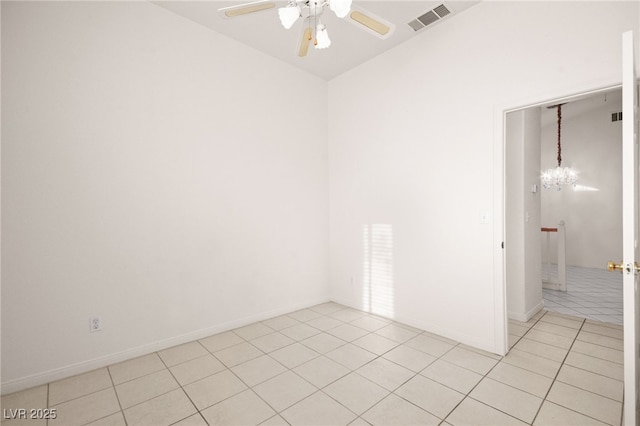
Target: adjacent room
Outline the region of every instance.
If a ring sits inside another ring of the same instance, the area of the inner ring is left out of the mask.
[[[3,425],[32,424],[53,425],[374,424],[472,424],[479,419],[490,424],[621,424],[623,405],[623,327],[529,306],[516,320],[509,313],[505,272],[505,226],[516,218],[505,203],[508,171],[505,126],[507,112],[586,93],[620,88],[623,32],[640,32],[640,6],[637,2],[379,1],[327,2],[258,1],[238,17],[238,1],[1,1],[1,310],[0,373]],[[300,6],[302,18],[287,13]]]
[[[623,321],[622,273],[607,271],[608,260],[622,258],[622,114],[622,98],[620,88],[573,97],[559,103],[554,101],[507,114],[506,127],[506,245],[512,249],[507,251],[507,289],[509,318],[525,321],[542,307],[555,312],[621,325]],[[540,179],[543,173],[550,177],[560,169],[568,179]]]
[[[576,184],[541,189],[541,215],[542,227],[554,229],[561,228],[559,232],[541,233],[543,280],[552,283],[563,281],[567,285],[561,291],[548,284],[543,291],[546,308],[553,311],[622,325],[623,320],[622,275],[618,272],[613,273],[606,270],[608,261],[622,259],[622,182],[621,178],[622,160],[621,146],[622,138],[622,102],[620,89],[587,97],[561,105],[560,128],[562,164],[571,167],[577,175]],[[558,124],[557,107],[544,107],[542,111],[542,161],[547,167],[552,166],[557,156]],[[565,276],[558,277],[558,247],[559,239],[565,265]]]

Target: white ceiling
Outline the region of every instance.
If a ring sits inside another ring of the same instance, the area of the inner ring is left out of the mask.
[[[307,56],[301,59],[296,55],[302,24],[300,19],[290,30],[283,29],[276,8],[228,19],[223,18],[218,9],[225,7],[247,3],[251,1],[220,1],[216,0],[200,1],[176,0],[178,1],[156,1],[155,4],[202,25],[320,77],[329,80],[401,43],[413,37],[428,37],[429,29],[449,19],[456,19],[456,15],[479,2],[454,0],[428,1],[417,0],[407,1],[353,1],[353,5],[370,12],[395,24],[395,31],[388,39],[383,40],[359,28],[349,21],[337,17],[329,9],[323,14],[322,21],[326,26],[332,43],[329,48],[321,50],[310,48]],[[416,32],[408,26],[408,22],[443,3],[452,12],[440,20]],[[286,6],[286,0],[275,0],[277,7]]]

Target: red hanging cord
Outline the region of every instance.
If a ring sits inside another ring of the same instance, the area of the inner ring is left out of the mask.
[[[561,158],[561,105],[560,103],[557,107],[557,115],[558,131],[557,129],[558,135],[558,139],[557,148],[558,154],[557,153],[558,168],[559,166],[560,168],[562,159]]]

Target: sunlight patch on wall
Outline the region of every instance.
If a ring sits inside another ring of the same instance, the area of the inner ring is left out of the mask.
[[[594,187],[581,185],[574,185],[576,186],[572,189],[576,192],[595,192],[599,191],[599,189]]]
[[[393,244],[392,225],[386,224],[364,224],[363,229],[363,306],[366,311],[386,317],[393,317],[394,313],[393,251]]]

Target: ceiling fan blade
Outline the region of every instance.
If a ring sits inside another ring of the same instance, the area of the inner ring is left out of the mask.
[[[261,11],[274,8],[276,6],[274,2],[266,0],[259,0],[259,1],[238,5],[219,9],[218,12],[222,14],[225,18],[231,18],[247,14]]]
[[[300,39],[300,43],[298,51],[298,57],[304,57],[307,55],[309,47],[312,37],[312,30],[310,26],[306,25],[303,28],[302,35]]]
[[[362,29],[380,38],[385,39],[391,36],[395,28],[394,24],[363,9],[358,7],[353,7],[346,18],[348,21]]]

